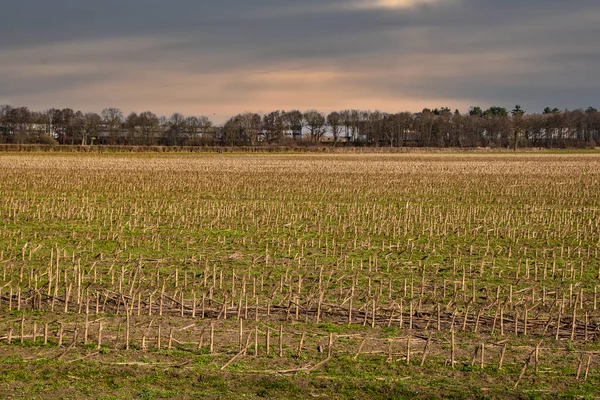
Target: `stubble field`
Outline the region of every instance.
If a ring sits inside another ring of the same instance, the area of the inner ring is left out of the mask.
[[[546,397],[593,398],[600,395],[600,313],[598,306],[600,227],[600,154],[289,154],[169,155],[147,154],[0,154],[0,397],[9,398],[378,398],[542,398]]]

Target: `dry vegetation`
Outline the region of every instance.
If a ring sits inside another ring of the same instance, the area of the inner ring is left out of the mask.
[[[600,382],[600,313],[598,306],[600,227],[600,156],[593,154],[523,155],[427,154],[401,155],[180,155],[2,154],[0,160],[0,362],[6,372],[0,376],[0,396],[22,393],[24,397],[232,397],[279,397],[398,398],[415,396],[484,397],[597,396]]]

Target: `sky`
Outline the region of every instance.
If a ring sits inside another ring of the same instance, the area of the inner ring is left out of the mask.
[[[473,105],[511,107],[519,103],[528,112],[540,112],[544,107],[573,108],[600,107],[600,0],[168,0],[60,0],[21,0],[3,3],[0,15],[0,103],[40,110],[56,107],[98,112],[107,107],[119,107],[124,113],[150,110],[162,116],[181,111],[185,116],[206,115],[218,123],[240,112],[268,112],[278,109],[317,109],[325,112],[350,108],[390,112],[411,111],[445,106],[465,112]]]

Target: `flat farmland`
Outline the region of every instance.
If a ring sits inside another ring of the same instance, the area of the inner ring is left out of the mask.
[[[0,396],[6,398],[337,398],[553,398],[595,398],[600,395],[600,318],[598,291],[600,278],[600,154],[226,154],[5,154],[0,156]]]

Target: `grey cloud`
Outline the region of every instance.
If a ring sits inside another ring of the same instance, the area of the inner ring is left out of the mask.
[[[560,107],[582,107],[594,101],[594,70],[600,70],[600,45],[595,38],[600,31],[600,4],[595,0],[440,0],[435,4],[400,9],[348,8],[348,0],[224,0],[218,1],[178,0],[142,0],[91,2],[64,0],[58,3],[39,0],[22,0],[4,5],[0,20],[0,57],[9,59],[0,66],[0,98],[14,98],[37,105],[36,93],[58,93],[100,82],[115,84],[129,79],[141,86],[170,89],[205,80],[222,80],[221,88],[232,92],[231,96],[213,94],[214,103],[224,105],[230,99],[250,99],[246,108],[252,108],[252,93],[262,94],[261,85],[269,80],[255,78],[255,74],[274,75],[288,71],[307,71],[307,79],[315,71],[335,71],[340,79],[329,79],[321,90],[335,94],[337,85],[353,86],[357,93],[390,99],[392,108],[394,96],[423,96],[452,102],[527,103],[534,109],[550,102]],[[43,66],[81,65],[81,71],[66,70],[64,74],[22,77],[14,72],[17,66],[25,63]],[[72,91],[73,107],[87,107],[77,104],[76,92]],[[181,95],[181,100],[193,101],[194,95]],[[98,43],[104,43],[100,50],[93,52]],[[275,82],[266,89],[276,91]],[[137,109],[153,107],[140,104]],[[88,43],[91,50],[81,50]]]

